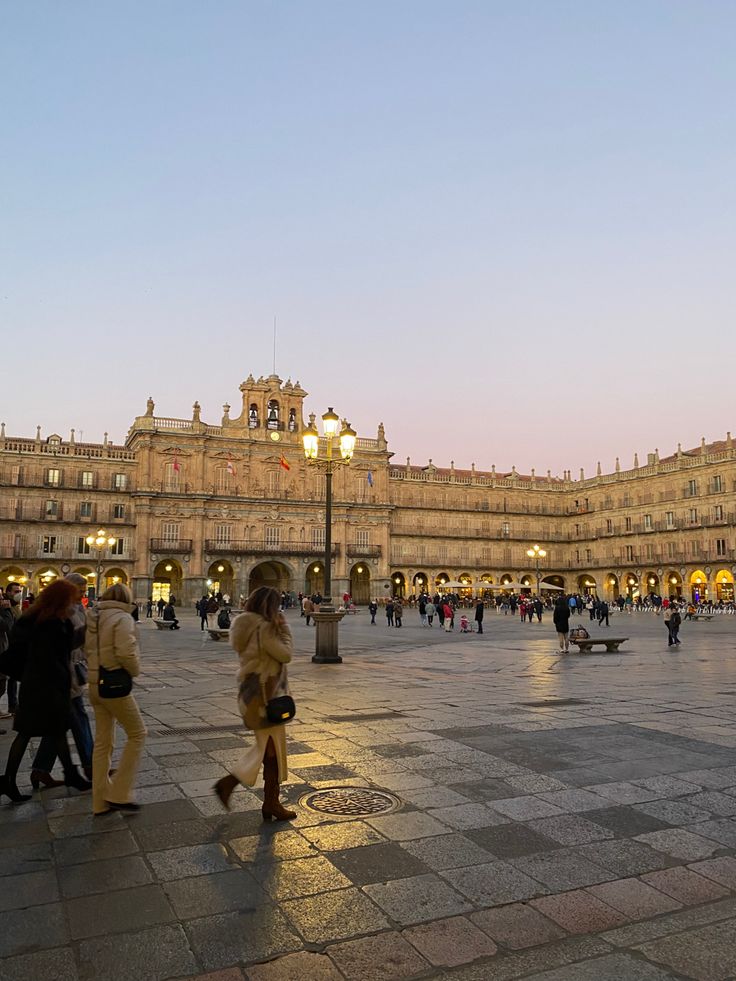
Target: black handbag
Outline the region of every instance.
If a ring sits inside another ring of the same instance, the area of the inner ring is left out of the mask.
[[[266,704],[266,715],[270,724],[280,724],[285,723],[293,719],[296,713],[295,701],[289,694],[285,694],[269,699]]]
[[[121,667],[110,669],[103,667],[100,662],[100,615],[98,611],[97,618],[97,628],[96,632],[97,638],[98,668],[98,693],[100,698],[108,699],[121,698],[131,694],[134,681],[128,671]]]

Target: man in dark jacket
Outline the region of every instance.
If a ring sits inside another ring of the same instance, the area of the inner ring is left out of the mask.
[[[22,613],[21,603],[22,589],[18,583],[11,581],[0,595],[0,653],[8,648],[10,632]],[[8,713],[0,713],[0,718],[8,718],[13,715],[17,707],[17,694],[18,682],[12,679],[7,679],[4,675],[0,675],[0,698],[7,688],[8,704]]]
[[[175,613],[174,606],[169,602],[164,606],[162,620],[172,623],[170,629],[179,629],[179,623]]]
[[[475,615],[474,619],[477,624],[477,632],[481,635],[483,632],[484,604],[482,600],[479,600],[476,605],[475,611]]]
[[[560,652],[569,653],[569,628],[570,608],[564,597],[560,597],[557,601],[554,609],[553,620],[558,635],[559,647]]]

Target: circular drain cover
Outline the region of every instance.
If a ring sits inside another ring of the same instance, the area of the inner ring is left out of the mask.
[[[400,806],[400,800],[389,792],[357,787],[334,787],[311,792],[301,799],[301,805],[315,812],[346,817],[368,816],[391,813]]]

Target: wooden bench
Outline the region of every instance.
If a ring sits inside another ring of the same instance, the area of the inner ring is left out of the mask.
[[[212,640],[217,641],[229,637],[229,632],[230,632],[228,628],[207,628],[207,632]]]
[[[160,619],[154,618],[153,622],[154,622],[158,630],[163,630],[167,629],[171,630],[176,626],[175,621],[171,621]]]
[[[584,639],[571,639],[571,643],[575,644],[579,649],[579,653],[590,652],[596,646],[604,646],[607,652],[618,651],[620,645],[629,639],[627,638],[602,638],[598,639],[593,637]]]
[[[701,620],[710,621],[713,619],[714,614],[698,613],[694,613],[688,618],[695,621]]]

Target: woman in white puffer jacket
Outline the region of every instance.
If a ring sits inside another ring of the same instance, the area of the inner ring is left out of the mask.
[[[94,609],[88,610],[85,649],[89,672],[89,699],[94,711],[96,728],[92,768],[92,801],[94,815],[105,814],[112,810],[137,811],[140,806],[134,802],[133,791],[136,775],[145,740],[146,730],[133,694],[116,698],[101,698],[99,694],[99,666],[109,669],[124,668],[132,678],[140,674],[139,647],[132,613],[132,595],[125,585],[115,584],[104,592]],[[128,738],[116,771],[110,777],[110,770],[116,723],[120,723]]]

